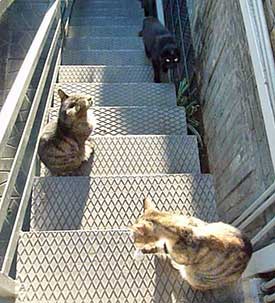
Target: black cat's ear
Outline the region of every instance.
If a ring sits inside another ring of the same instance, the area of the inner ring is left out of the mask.
[[[59,89],[58,92],[59,97],[60,97],[62,103],[64,101],[69,97],[63,90]]]
[[[155,207],[151,199],[152,198],[146,197],[143,202],[144,206],[144,211],[148,210],[149,209],[155,209]]]

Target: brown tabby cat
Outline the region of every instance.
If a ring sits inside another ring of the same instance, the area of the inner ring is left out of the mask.
[[[241,276],[247,265],[252,253],[252,247],[249,239],[237,229],[227,224],[221,222],[213,223],[207,223],[197,218],[174,214],[175,213],[157,211],[149,198],[144,199],[144,213],[130,229],[133,233],[134,242],[136,247],[144,253],[158,253],[165,254],[172,260],[172,265],[180,271],[182,277],[195,289],[204,290],[219,288],[231,283],[236,282]]]
[[[74,95],[69,96],[59,88],[58,94],[61,99],[61,106],[59,112],[58,120],[47,124],[44,129],[40,139],[38,151],[41,160],[53,175],[70,175],[81,166],[82,162],[87,161],[91,156],[93,152],[93,148],[92,144],[88,139],[95,127],[96,122],[94,116],[88,110],[92,102],[90,96]]]

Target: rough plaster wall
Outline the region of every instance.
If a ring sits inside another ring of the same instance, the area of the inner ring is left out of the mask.
[[[203,116],[206,135],[206,142],[209,154],[210,170],[214,177],[219,215],[229,223],[241,214],[271,183],[274,177],[270,164],[271,160],[266,138],[256,85],[243,22],[238,0],[217,1],[213,0],[195,0],[190,4],[192,34],[196,55],[200,65],[199,82],[201,89],[201,97],[203,108]],[[248,232],[254,235],[266,221],[266,214],[249,226]]]

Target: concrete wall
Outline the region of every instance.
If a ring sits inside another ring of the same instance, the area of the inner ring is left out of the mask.
[[[271,169],[271,160],[266,138],[256,85],[243,22],[238,0],[217,1],[213,0],[195,0],[189,2],[191,28],[196,56],[200,67],[198,73],[205,130],[206,135],[205,140],[207,145],[210,165],[210,170],[214,177],[219,213],[224,220],[230,222],[240,215],[274,180],[274,175]],[[255,234],[268,218],[266,213],[248,228],[249,234]]]

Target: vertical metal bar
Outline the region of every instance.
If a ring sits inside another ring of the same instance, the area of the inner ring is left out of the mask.
[[[8,275],[12,264],[20,232],[22,228],[24,217],[29,200],[32,188],[33,179],[35,175],[35,168],[36,158],[38,146],[38,141],[35,148],[24,189],[15,221],[10,239],[2,267],[2,272]],[[58,37],[60,33],[61,24],[61,20],[60,20],[57,27],[55,35],[52,42],[51,49],[48,55],[48,57],[45,63],[44,69],[41,76],[42,80],[39,84],[37,91],[40,99],[42,93],[39,88],[40,87],[45,84],[45,76],[49,71],[53,54],[57,43]],[[56,62],[56,64],[50,90],[48,96],[41,125],[41,130],[44,125],[43,121],[44,122],[48,113],[48,108],[51,101],[53,90],[52,83],[56,81],[58,72],[58,68],[57,64],[60,60],[60,52]]]

